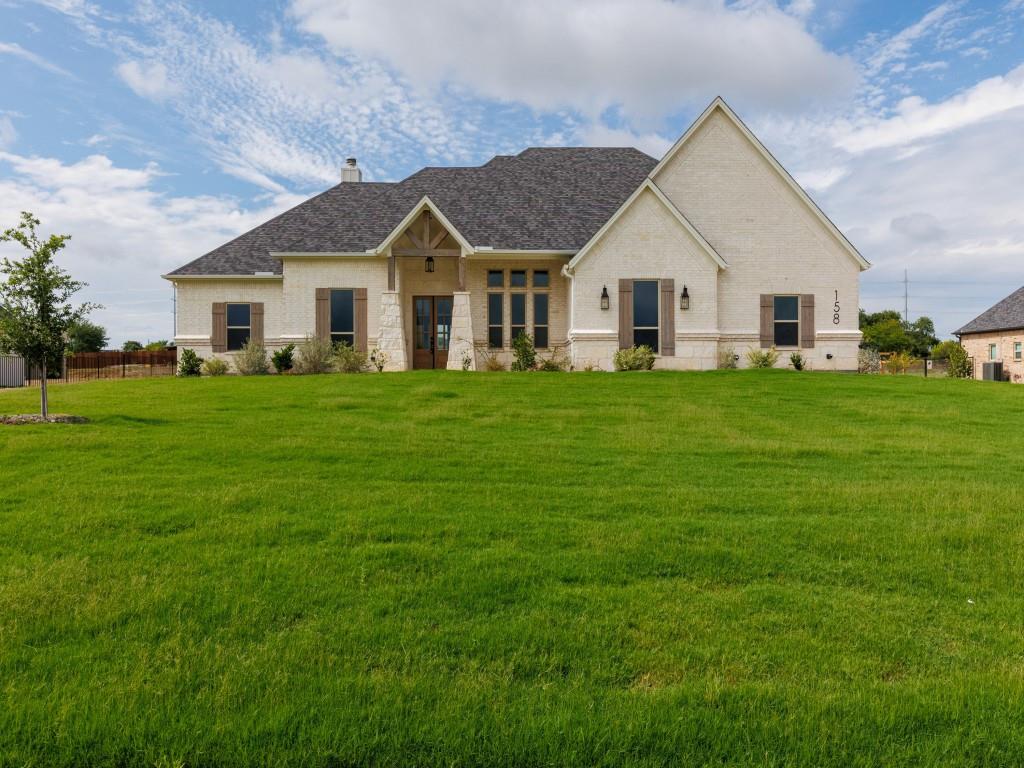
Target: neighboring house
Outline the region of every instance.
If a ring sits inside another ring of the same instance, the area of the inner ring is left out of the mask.
[[[426,168],[397,183],[363,182],[354,159],[342,171],[342,183],[165,276],[176,285],[176,344],[204,355],[230,355],[250,338],[274,348],[314,335],[387,353],[389,369],[482,367],[485,355],[511,360],[511,341],[520,332],[530,333],[542,355],[564,353],[577,369],[588,366],[610,369],[615,350],[643,343],[655,348],[658,368],[712,369],[723,355],[735,354],[743,366],[747,349],[777,347],[786,366],[790,351],[799,351],[814,369],[857,369],[859,273],[870,266],[721,99],[716,99],[659,162],[634,148],[530,148],[514,156],[497,156],[481,167]]]
[[[968,355],[973,359],[974,378],[982,378],[983,365],[987,362],[1002,362],[1004,377],[1015,382],[1024,381],[1024,286],[990,308],[955,332]]]

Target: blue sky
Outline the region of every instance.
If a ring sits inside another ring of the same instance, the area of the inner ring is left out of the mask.
[[[910,271],[910,314],[930,314],[945,335],[1024,282],[1024,0],[961,2],[634,0],[437,0],[429,5],[387,0],[280,0],[276,2],[90,2],[86,0],[0,1],[0,223],[12,224],[21,208],[36,211],[46,228],[74,234],[64,263],[90,284],[86,297],[106,305],[95,317],[109,328],[113,340],[166,338],[172,332],[170,286],[158,276],[334,183],[344,158],[357,155],[368,179],[394,181],[426,165],[467,165],[533,145],[634,145],[658,157],[715,95],[723,95],[875,266],[862,279],[862,307],[902,306],[902,270]]]

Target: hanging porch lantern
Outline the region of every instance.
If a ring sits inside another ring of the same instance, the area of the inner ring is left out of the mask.
[[[687,287],[684,283],[682,292],[680,298],[680,309],[684,311],[689,310],[690,303],[690,299]]]
[[[608,310],[610,300],[606,284],[603,288],[600,299],[600,306],[602,310]]]
[[[425,273],[433,273],[435,270],[435,264],[433,256],[427,256],[425,262]]]

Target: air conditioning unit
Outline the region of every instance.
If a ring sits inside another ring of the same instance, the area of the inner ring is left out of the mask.
[[[1000,360],[995,362],[984,362],[982,372],[983,374],[982,379],[986,381],[1003,381],[1003,364]]]

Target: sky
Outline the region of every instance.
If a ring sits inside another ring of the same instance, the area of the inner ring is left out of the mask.
[[[173,293],[160,276],[337,182],[345,157],[356,156],[367,180],[397,181],[426,165],[473,165],[532,146],[635,146],[659,158],[715,96],[721,94],[874,266],[862,276],[861,306],[870,311],[903,307],[904,271],[909,277],[909,313],[931,316],[943,337],[1024,283],[1024,0],[925,2],[885,0],[448,0],[303,0],[190,2],[186,0],[0,0],[0,229],[15,225],[22,209],[41,217],[44,231],[73,235],[60,263],[89,285],[79,296],[105,306],[92,316],[109,330],[111,341],[168,339],[173,333]],[[3,245],[0,255],[17,255],[13,245]]]

